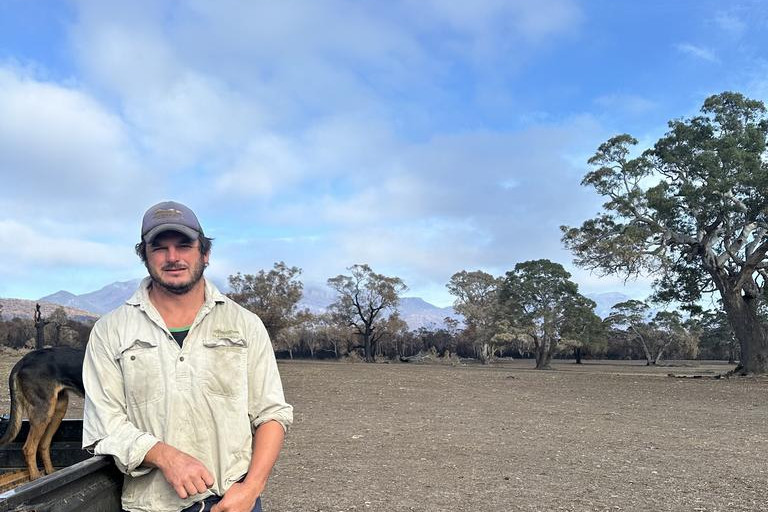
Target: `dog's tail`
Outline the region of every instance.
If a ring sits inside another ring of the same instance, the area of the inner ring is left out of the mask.
[[[22,398],[19,394],[18,371],[18,364],[12,370],[9,379],[9,391],[11,404],[10,417],[5,431],[0,439],[0,447],[9,443],[18,435],[21,428],[22,420],[21,402]]]

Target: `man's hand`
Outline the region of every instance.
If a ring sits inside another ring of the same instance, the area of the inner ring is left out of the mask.
[[[239,482],[233,484],[225,493],[221,500],[212,507],[211,512],[251,512],[260,494],[259,490],[248,487],[243,482]]]
[[[251,512],[259,496],[264,489],[270,472],[276,461],[284,439],[285,431],[282,425],[276,421],[272,420],[261,424],[254,433],[252,444],[252,456],[248,471],[242,482],[234,483],[225,493],[221,500],[212,508],[210,512]]]
[[[214,484],[213,477],[206,467],[197,459],[188,454],[162,442],[157,442],[147,453],[144,460],[144,464],[156,467],[162,472],[165,478],[180,498],[185,499],[190,496],[203,493]]]

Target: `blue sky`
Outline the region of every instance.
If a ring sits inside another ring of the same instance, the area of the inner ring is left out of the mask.
[[[254,273],[279,261],[302,267],[305,283],[322,283],[357,263],[368,263],[377,272],[403,278],[412,294],[444,307],[453,301],[444,286],[456,271],[481,269],[499,276],[524,260],[546,258],[565,264],[584,293],[618,291],[640,299],[648,293],[647,281],[628,282],[575,269],[560,242],[560,224],[577,225],[597,212],[602,200],[579,183],[597,146],[612,135],[627,132],[649,145],[665,132],[667,120],[694,115],[707,96],[731,89],[765,101],[768,95],[768,10],[762,1],[477,0],[305,1],[131,1],[0,0],[0,296],[34,299],[64,289],[79,294],[145,274],[133,251],[142,213],[153,203],[171,198],[192,206],[215,243],[209,275],[222,284],[233,272]]]

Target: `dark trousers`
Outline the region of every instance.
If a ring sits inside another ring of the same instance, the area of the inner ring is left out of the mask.
[[[190,506],[182,510],[181,512],[210,512],[210,511],[214,504],[221,500],[221,497],[214,495],[201,501],[197,502]],[[256,502],[254,507],[251,512],[262,512],[262,508],[260,498],[258,498]]]
[[[213,495],[182,510],[181,512],[210,512],[210,511],[214,504],[221,500],[221,497]],[[260,497],[256,501],[255,505],[251,512],[262,512]]]

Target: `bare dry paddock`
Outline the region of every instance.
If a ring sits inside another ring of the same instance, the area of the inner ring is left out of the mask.
[[[721,364],[648,368],[639,363],[592,362],[581,366],[557,361],[553,372],[533,371],[531,361],[501,362],[488,367],[397,364],[279,362],[288,400],[295,406],[295,423],[263,499],[267,512],[412,511],[768,511],[768,379],[680,379],[666,377],[667,373],[715,375],[731,368]],[[6,375],[23,352],[7,351],[0,358],[2,412],[8,412]],[[76,399],[70,408],[70,416],[80,416],[82,402]]]
[[[768,379],[678,379],[666,374],[718,374],[731,368],[725,364],[650,368],[637,363],[590,363],[580,366],[567,362],[556,362],[554,372],[533,371],[531,361],[515,361],[480,367],[293,362],[280,362],[287,398],[295,405],[295,423],[265,495],[266,510],[273,512],[304,511],[746,511],[768,510]]]

